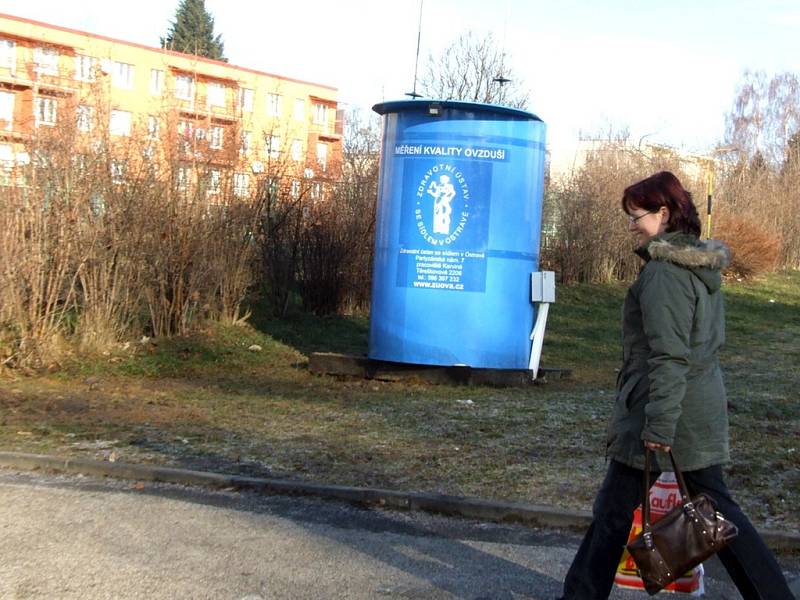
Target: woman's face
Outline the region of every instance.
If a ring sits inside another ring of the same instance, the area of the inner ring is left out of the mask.
[[[629,230],[634,236],[638,247],[640,247],[647,243],[653,237],[662,233],[666,230],[669,220],[669,210],[664,206],[653,213],[635,206],[630,206],[628,210]]]

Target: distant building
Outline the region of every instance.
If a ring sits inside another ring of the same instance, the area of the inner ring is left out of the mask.
[[[131,140],[170,140],[163,146],[177,149],[169,160],[180,160],[182,176],[196,182],[195,166],[201,164],[212,185],[224,175],[233,181],[237,190],[246,190],[260,178],[270,176],[270,165],[281,161],[281,176],[295,189],[301,180],[312,181],[318,197],[329,182],[337,179],[341,168],[342,130],[336,88],[266,73],[200,57],[150,47],[7,15],[0,14],[0,171],[31,161],[29,145],[40,128],[54,128],[69,121],[85,137],[103,131],[113,148]],[[115,166],[121,173],[125,165]],[[165,159],[154,155],[152,161]]]
[[[722,153],[718,151],[712,151],[708,154],[701,154],[691,153],[679,148],[663,144],[643,142],[635,143],[625,137],[615,138],[603,138],[581,137],[576,143],[569,153],[564,152],[560,163],[555,171],[558,176],[568,176],[580,170],[591,160],[601,158],[605,156],[620,156],[626,153],[632,156],[638,156],[647,160],[655,160],[661,158],[669,158],[679,165],[683,173],[693,179],[704,178],[710,167],[719,168]],[[568,156],[569,160],[563,158]]]

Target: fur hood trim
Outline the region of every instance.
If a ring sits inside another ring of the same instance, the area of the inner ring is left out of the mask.
[[[693,243],[673,243],[679,240],[662,239],[653,240],[647,247],[647,251],[652,259],[671,262],[691,269],[700,268],[707,268],[715,270],[720,270],[726,267],[730,262],[731,257],[729,248],[722,242],[718,240],[699,241],[695,239]]]

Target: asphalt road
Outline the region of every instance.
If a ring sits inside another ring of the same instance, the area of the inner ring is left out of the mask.
[[[250,493],[215,491],[164,484],[146,484],[81,477],[0,472],[0,598],[230,599],[237,600],[354,598],[359,599],[492,599],[553,598],[560,594],[561,582],[579,541],[577,535],[427,515],[366,509],[330,501],[289,497],[265,497]],[[719,565],[712,562],[707,566],[706,599],[739,599]],[[647,596],[640,592],[618,591],[612,598],[644,600]],[[785,564],[791,579],[800,574],[798,559]]]

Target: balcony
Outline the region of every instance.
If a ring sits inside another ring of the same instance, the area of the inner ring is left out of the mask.
[[[24,132],[17,129],[5,129],[5,120],[0,120],[0,141],[5,142],[23,142],[29,140],[32,135],[28,132]]]
[[[175,106],[181,115],[200,120],[210,120],[223,123],[233,123],[239,118],[232,104],[228,102],[223,106],[213,105],[209,105],[205,97],[198,95],[194,99],[190,100],[175,97]]]
[[[34,88],[48,90],[57,95],[71,95],[77,92],[80,82],[75,82],[72,70],[61,68],[54,70],[41,68],[36,62],[19,60],[15,64],[0,66],[0,84],[14,91],[21,91]]]

